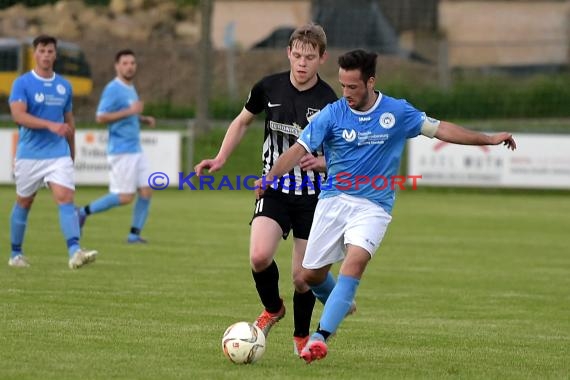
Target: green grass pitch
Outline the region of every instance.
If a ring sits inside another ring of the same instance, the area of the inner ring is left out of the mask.
[[[224,329],[233,322],[253,319],[261,312],[248,264],[249,219],[254,206],[250,191],[156,191],[144,236],[151,241],[148,246],[129,246],[124,244],[130,223],[131,206],[100,214],[87,221],[82,245],[101,251],[96,264],[73,272],[67,268],[67,254],[58,224],[56,207],[46,190],[41,191],[31,213],[24,249],[33,266],[23,270],[8,267],[9,245],[8,221],[14,195],[12,186],[0,188],[0,312],[0,379],[383,379],[407,378],[568,379],[570,375],[570,261],[568,242],[570,206],[568,194],[529,192],[458,191],[442,190],[400,191],[394,212],[394,218],[382,246],[368,268],[357,295],[358,312],[344,321],[325,360],[307,365],[293,355],[291,286],[289,278],[291,241],[282,244],[277,259],[281,272],[281,286],[289,314],[273,329],[264,358],[253,366],[236,366],[222,355],[220,340]],[[80,205],[104,193],[105,189],[78,188],[77,200]],[[323,308],[319,305],[314,312],[314,327]]]

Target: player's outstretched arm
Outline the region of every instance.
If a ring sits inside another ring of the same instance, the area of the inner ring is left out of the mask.
[[[516,143],[511,133],[503,132],[490,135],[470,130],[450,122],[441,121],[436,133],[434,136],[440,140],[452,143],[466,145],[498,145],[502,143],[508,148],[512,150],[516,149]]]
[[[210,172],[214,172],[220,170],[224,165],[226,161],[241,141],[253,119],[256,116],[247,110],[248,109],[243,108],[239,115],[231,122],[227,130],[219,151],[216,157],[212,159],[205,159],[195,166],[194,170],[198,176],[203,174],[204,170],[208,170]]]

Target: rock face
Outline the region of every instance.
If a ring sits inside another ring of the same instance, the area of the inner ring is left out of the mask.
[[[174,1],[146,0],[111,0],[109,7],[88,7],[80,0],[68,0],[33,8],[27,8],[19,4],[0,12],[0,34],[5,36],[26,37],[40,32],[53,34],[62,39],[73,40],[80,40],[88,33],[95,33],[103,35],[109,38],[125,38],[139,41],[143,41],[160,36],[164,30],[174,31],[173,38],[189,43],[196,43],[199,38],[199,28],[189,28],[188,24],[195,24],[200,21],[196,19],[196,10],[190,7],[178,7]],[[176,30],[181,30],[182,34],[176,34]]]
[[[170,101],[187,102],[192,101],[191,89],[194,65],[188,62],[188,56],[192,56],[200,34],[199,15],[193,7],[179,7],[173,0],[112,0],[108,7],[86,6],[82,0],[65,0],[54,4],[27,8],[20,4],[0,11],[0,36],[22,38],[33,37],[43,33],[52,35],[60,40],[78,43],[84,51],[91,68],[94,85],[93,94],[87,99],[80,100],[77,110],[92,113],[104,85],[114,76],[113,59],[117,50],[125,48],[132,48],[139,58],[140,74],[136,81],[140,92],[149,101],[155,102]],[[180,85],[186,81],[190,85]]]

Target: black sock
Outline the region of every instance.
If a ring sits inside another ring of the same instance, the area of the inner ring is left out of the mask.
[[[331,334],[332,333],[325,330],[322,330],[320,325],[320,323],[316,332],[324,337],[325,341],[330,337]]]
[[[269,267],[260,272],[256,272],[252,271],[253,278],[261,301],[267,311],[271,313],[276,313],[281,309],[283,302],[279,295],[279,273],[277,265],[274,260]]]
[[[135,235],[140,235],[140,231],[141,233],[140,229],[133,227],[131,227],[130,233],[134,234]]]
[[[304,293],[294,292],[293,300],[294,318],[294,337],[304,337],[309,335],[311,318],[316,299],[312,291],[310,290]]]
[[[84,207],[84,210],[86,215],[90,215],[91,213],[90,206],[88,205]]]

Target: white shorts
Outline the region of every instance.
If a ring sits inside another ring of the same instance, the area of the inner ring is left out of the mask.
[[[70,157],[60,157],[52,159],[15,159],[14,171],[17,195],[23,197],[29,197],[36,193],[41,186],[50,183],[54,183],[75,191],[74,180],[74,169],[73,162]]]
[[[305,269],[317,269],[344,260],[347,243],[364,248],[373,257],[381,242],[392,218],[382,207],[366,199],[344,194],[328,198],[319,199],[316,209],[311,230],[309,236],[305,256],[302,264]]]
[[[148,183],[148,179],[151,173],[149,163],[146,157],[143,153],[130,153],[126,154],[108,155],[108,162],[110,166],[110,175],[109,190],[111,193],[126,194],[135,194],[138,188],[149,187]]]

